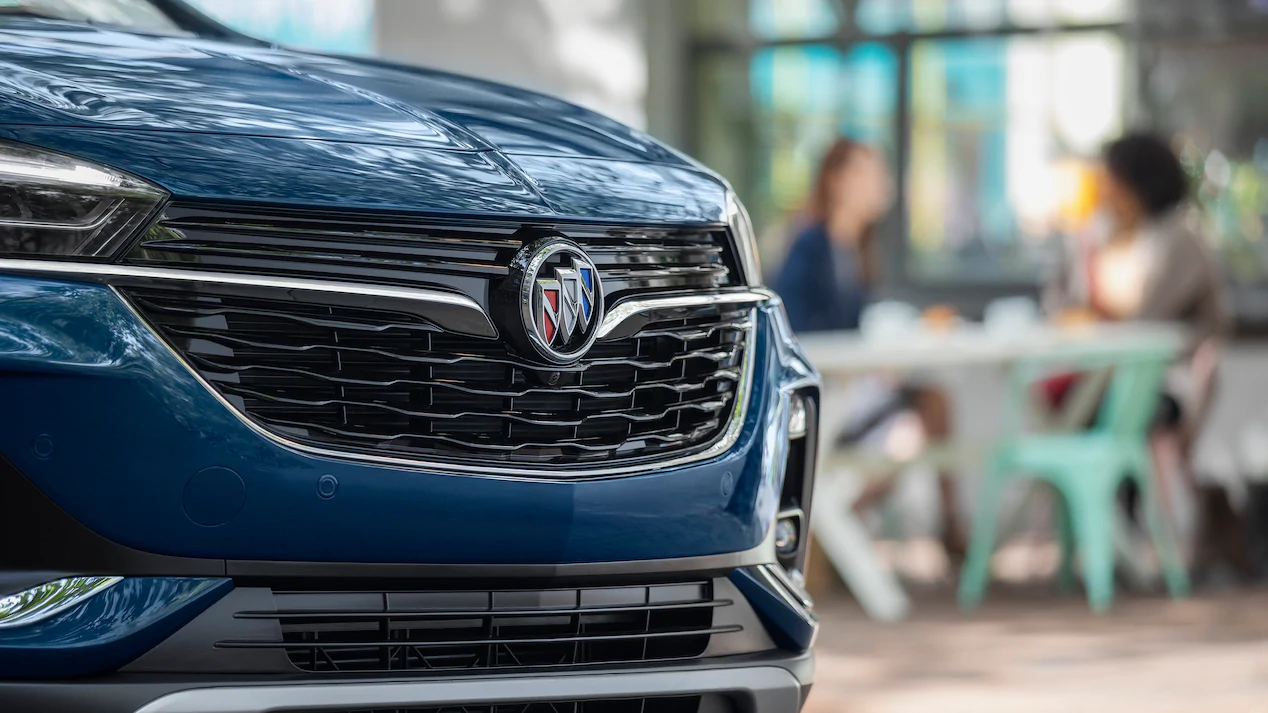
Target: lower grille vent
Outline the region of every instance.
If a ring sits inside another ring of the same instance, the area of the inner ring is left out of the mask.
[[[733,604],[730,600],[713,599],[711,582],[683,584],[533,591],[332,592],[274,592],[276,611],[239,611],[237,618],[277,619],[282,635],[281,641],[221,641],[217,648],[282,648],[296,668],[312,672],[416,671],[566,666],[695,658],[705,653],[712,635],[741,631],[739,625],[713,626],[715,609]]]
[[[647,698],[556,702],[511,703],[477,705],[464,704],[435,707],[416,707],[366,710],[326,711],[321,713],[699,713],[701,706],[701,696]]]

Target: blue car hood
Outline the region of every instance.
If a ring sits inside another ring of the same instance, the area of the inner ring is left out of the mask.
[[[46,20],[9,19],[0,24],[0,136],[72,152],[150,179],[183,198],[431,212],[515,214],[669,222],[717,222],[723,219],[724,185],[716,176],[644,135],[607,118],[544,95],[474,79],[369,60],[359,60],[193,38],[143,35]]]

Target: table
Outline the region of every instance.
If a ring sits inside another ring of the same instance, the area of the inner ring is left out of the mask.
[[[798,341],[824,378],[825,386],[869,372],[886,371],[907,372],[993,364],[1012,368],[1010,381],[1022,384],[1021,365],[1038,362],[1112,367],[1144,355],[1164,355],[1173,358],[1184,350],[1186,331],[1178,325],[1150,323],[1127,323],[1058,327],[1047,324],[1028,325],[1009,330],[991,330],[979,324],[962,324],[943,332],[915,326],[899,333],[865,336],[857,332],[828,332],[805,335]],[[861,488],[858,479],[821,477],[816,488],[812,530],[824,553],[872,618],[889,621],[903,618],[911,605],[896,578],[877,558],[864,524],[853,515],[852,505]],[[849,462],[834,450],[833,432],[828,425],[821,440],[821,464]],[[829,404],[821,413],[828,414],[832,408]],[[948,458],[945,450],[938,457]]]
[[[1029,358],[1084,360],[1101,357],[1112,359],[1120,356],[1159,351],[1176,354],[1184,347],[1186,331],[1178,325],[1158,323],[1125,323],[1121,324],[1097,324],[1066,328],[1039,324],[1011,331],[989,330],[979,324],[963,325],[944,332],[918,328],[899,334],[869,337],[850,331],[812,333],[799,338],[802,347],[823,376],[830,377],[880,370],[913,370],[996,363],[1003,364]]]

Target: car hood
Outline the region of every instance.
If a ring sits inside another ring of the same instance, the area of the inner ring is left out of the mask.
[[[721,220],[724,186],[716,176],[645,135],[592,112],[538,93],[450,74],[385,63],[183,37],[149,36],[55,21],[9,19],[0,24],[0,136],[72,152],[143,176],[184,197],[466,213],[532,214],[696,222]],[[220,176],[196,175],[189,169],[200,162],[203,174],[214,170]]]

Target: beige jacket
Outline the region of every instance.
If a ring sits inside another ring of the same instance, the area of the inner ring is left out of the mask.
[[[1229,315],[1224,299],[1218,263],[1203,238],[1196,213],[1188,209],[1177,209],[1148,223],[1142,230],[1140,237],[1146,275],[1139,309],[1132,319],[1181,323],[1189,329],[1192,349],[1202,342],[1225,333],[1229,323]],[[1068,308],[1087,307],[1086,273],[1081,267],[1073,241],[1067,241],[1067,246],[1051,274],[1044,295],[1045,308],[1054,313]]]

